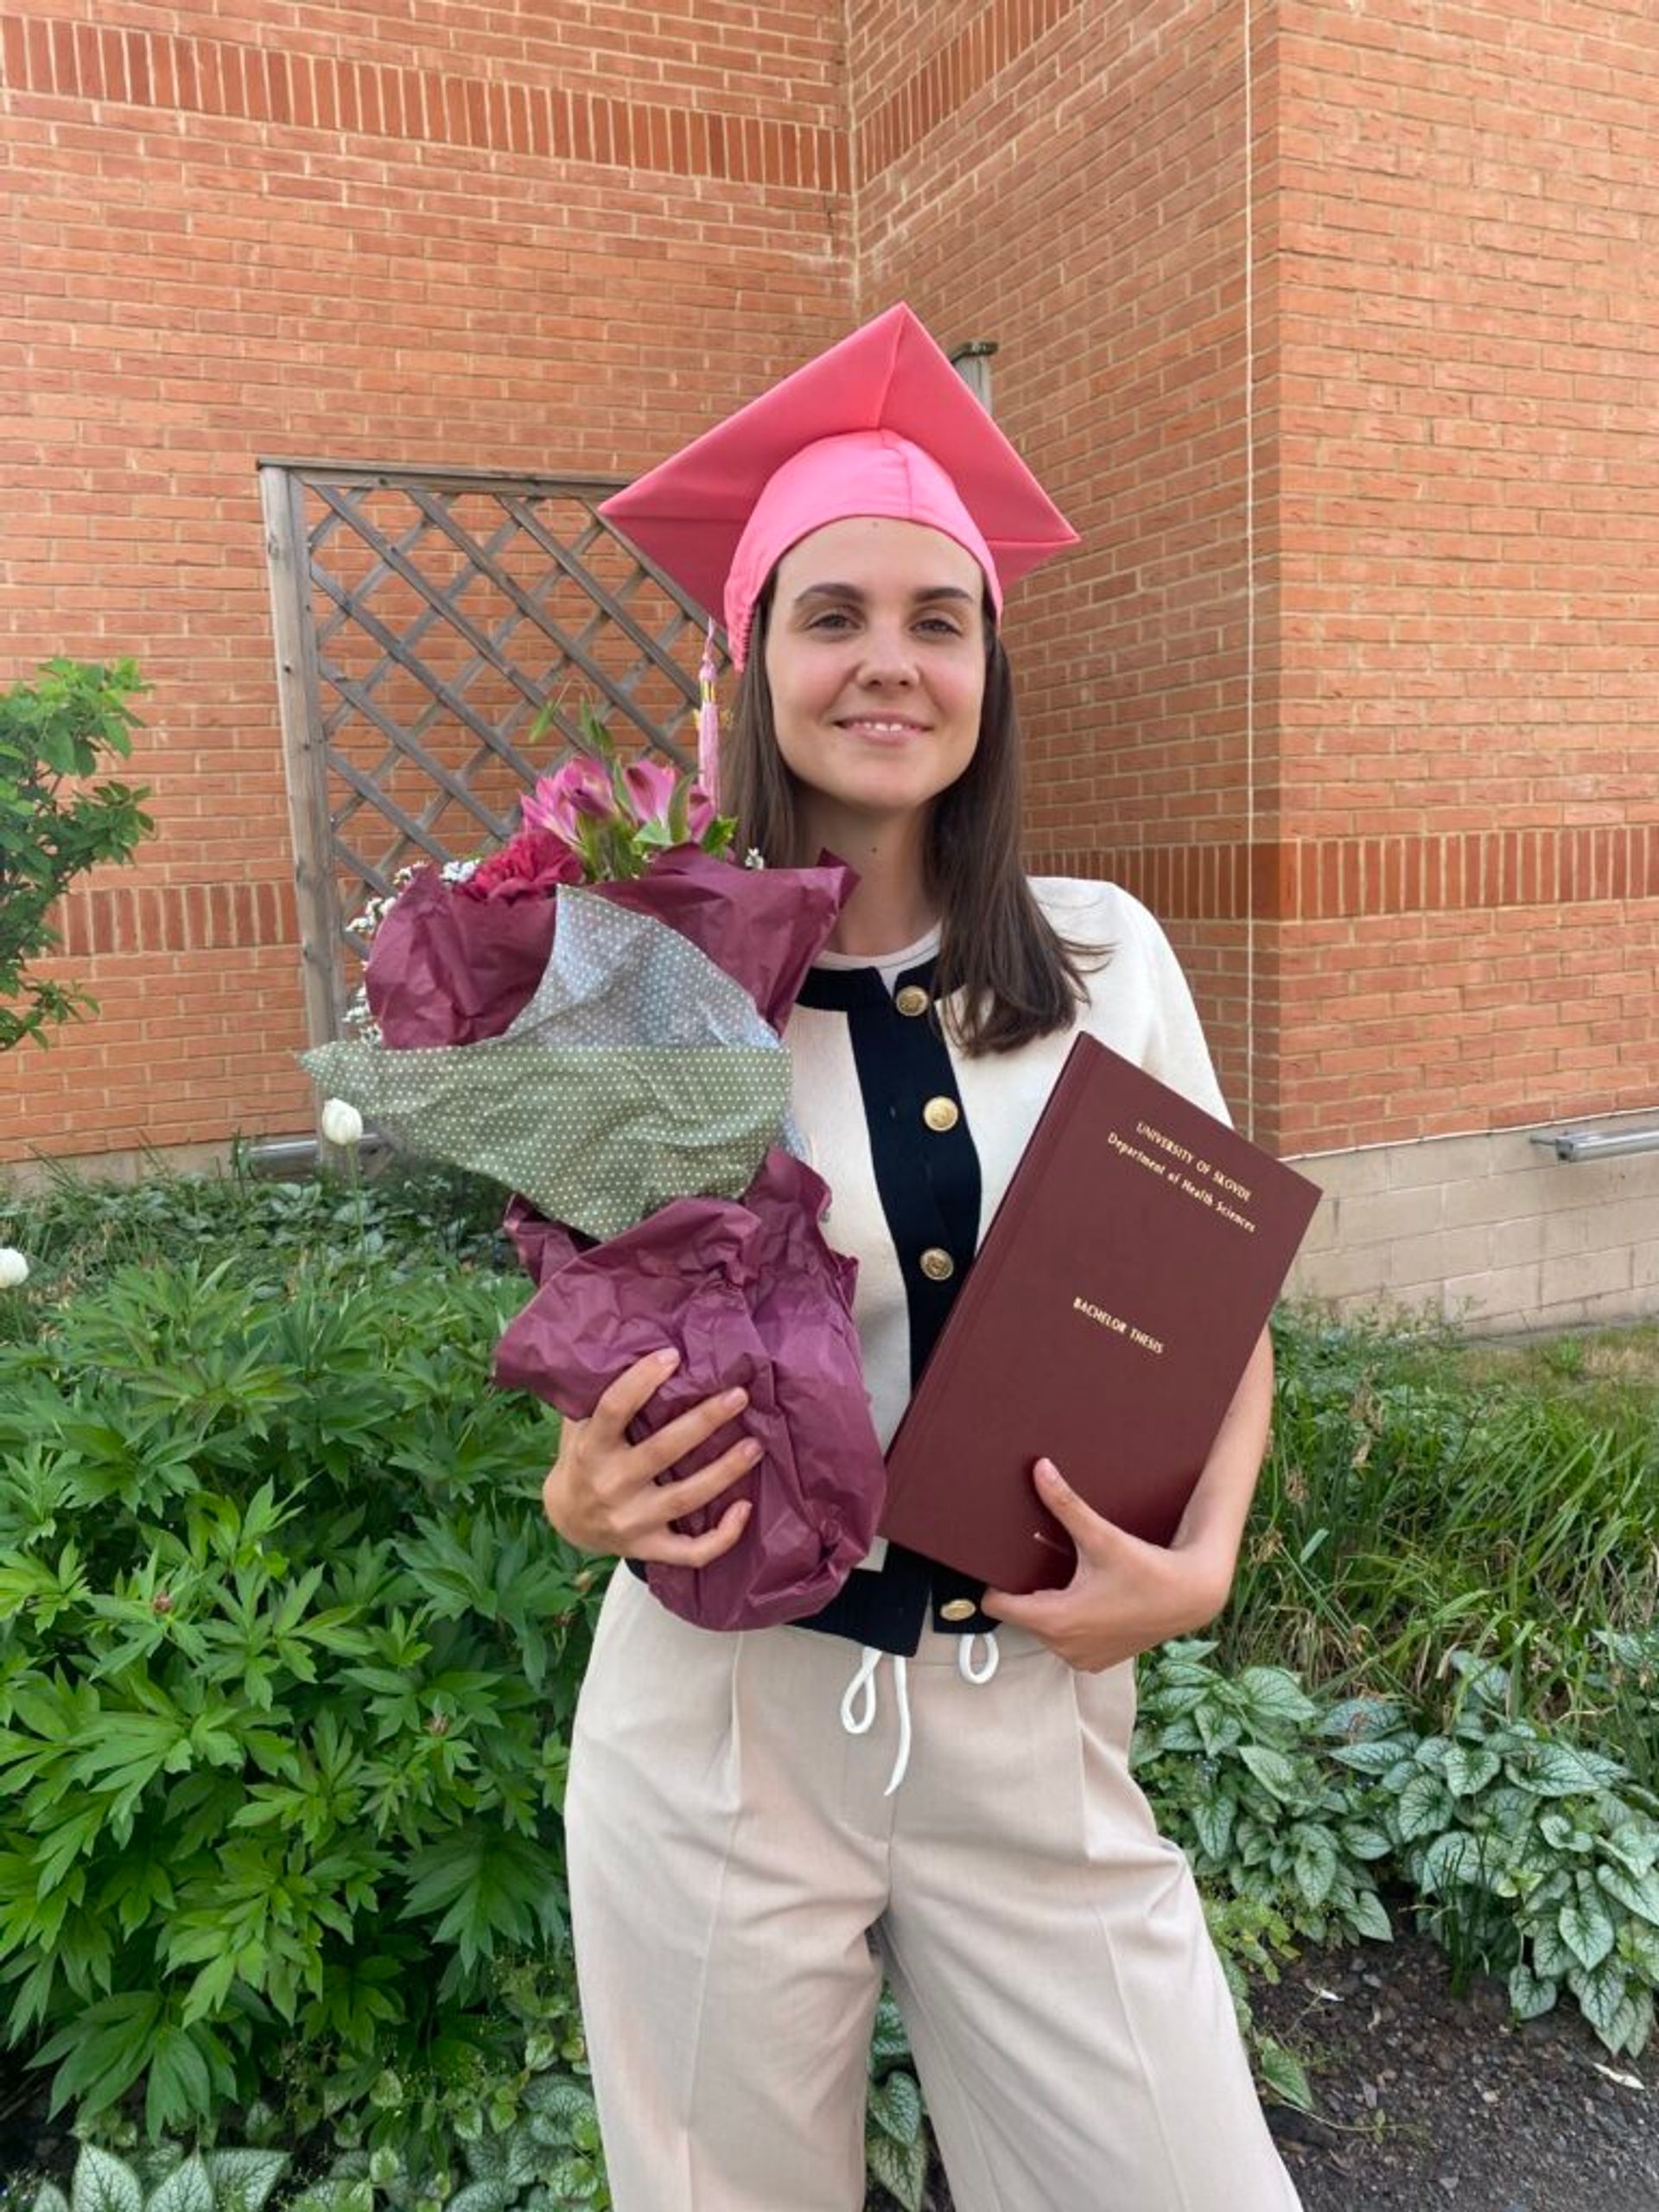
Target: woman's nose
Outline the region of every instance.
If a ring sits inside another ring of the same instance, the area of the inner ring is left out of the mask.
[[[866,631],[859,671],[865,681],[886,684],[914,681],[917,661],[909,639],[902,630],[891,630],[877,626]]]

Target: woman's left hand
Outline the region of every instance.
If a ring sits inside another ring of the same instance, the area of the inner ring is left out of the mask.
[[[988,1590],[981,1602],[988,1615],[1030,1630],[1077,1670],[1099,1672],[1168,1639],[1196,1630],[1212,1619],[1225,1603],[1232,1579],[1233,1560],[1217,1558],[1211,1548],[1179,1538],[1168,1548],[1144,1541],[1099,1515],[1066,1484],[1051,1460],[1039,1459],[1034,1471],[1039,1496],[1072,1537],[1078,1560],[1071,1581],[1064,1587],[1022,1595]]]

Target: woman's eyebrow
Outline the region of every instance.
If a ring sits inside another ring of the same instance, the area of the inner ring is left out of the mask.
[[[851,583],[824,582],[805,586],[795,594],[797,603],[818,597],[863,603],[868,595],[862,588]],[[938,585],[918,588],[910,594],[912,604],[940,601],[954,601],[973,605],[977,603],[976,594],[960,587]]]

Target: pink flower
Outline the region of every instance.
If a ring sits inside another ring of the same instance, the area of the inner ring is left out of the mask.
[[[575,884],[583,881],[583,867],[580,855],[549,830],[537,826],[526,826],[498,851],[485,860],[459,887],[463,895],[479,900],[508,901],[549,893],[560,883]]]
[[[615,796],[609,773],[596,762],[579,756],[566,762],[553,774],[539,777],[532,791],[520,802],[526,825],[550,832],[571,848],[580,845],[582,819],[608,822],[617,815]]]
[[[623,770],[623,777],[636,819],[641,827],[654,823],[667,824],[679,781],[678,771],[667,763],[644,758],[628,763]]]
[[[688,835],[690,841],[700,844],[715,819],[717,810],[715,801],[701,785],[694,783],[689,791],[687,814]]]

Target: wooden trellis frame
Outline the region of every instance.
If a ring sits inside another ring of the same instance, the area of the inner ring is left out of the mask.
[[[667,578],[622,543],[595,512],[618,480],[266,459],[259,463],[301,929],[308,1034],[315,1044],[337,1036],[360,965],[348,925],[367,899],[391,892],[398,871],[416,861],[458,858],[494,844],[515,826],[517,793],[549,765],[550,743],[572,741],[579,703],[592,703],[622,745],[656,748],[683,766],[692,754],[704,617]],[[544,709],[552,717],[529,759],[522,743]]]

